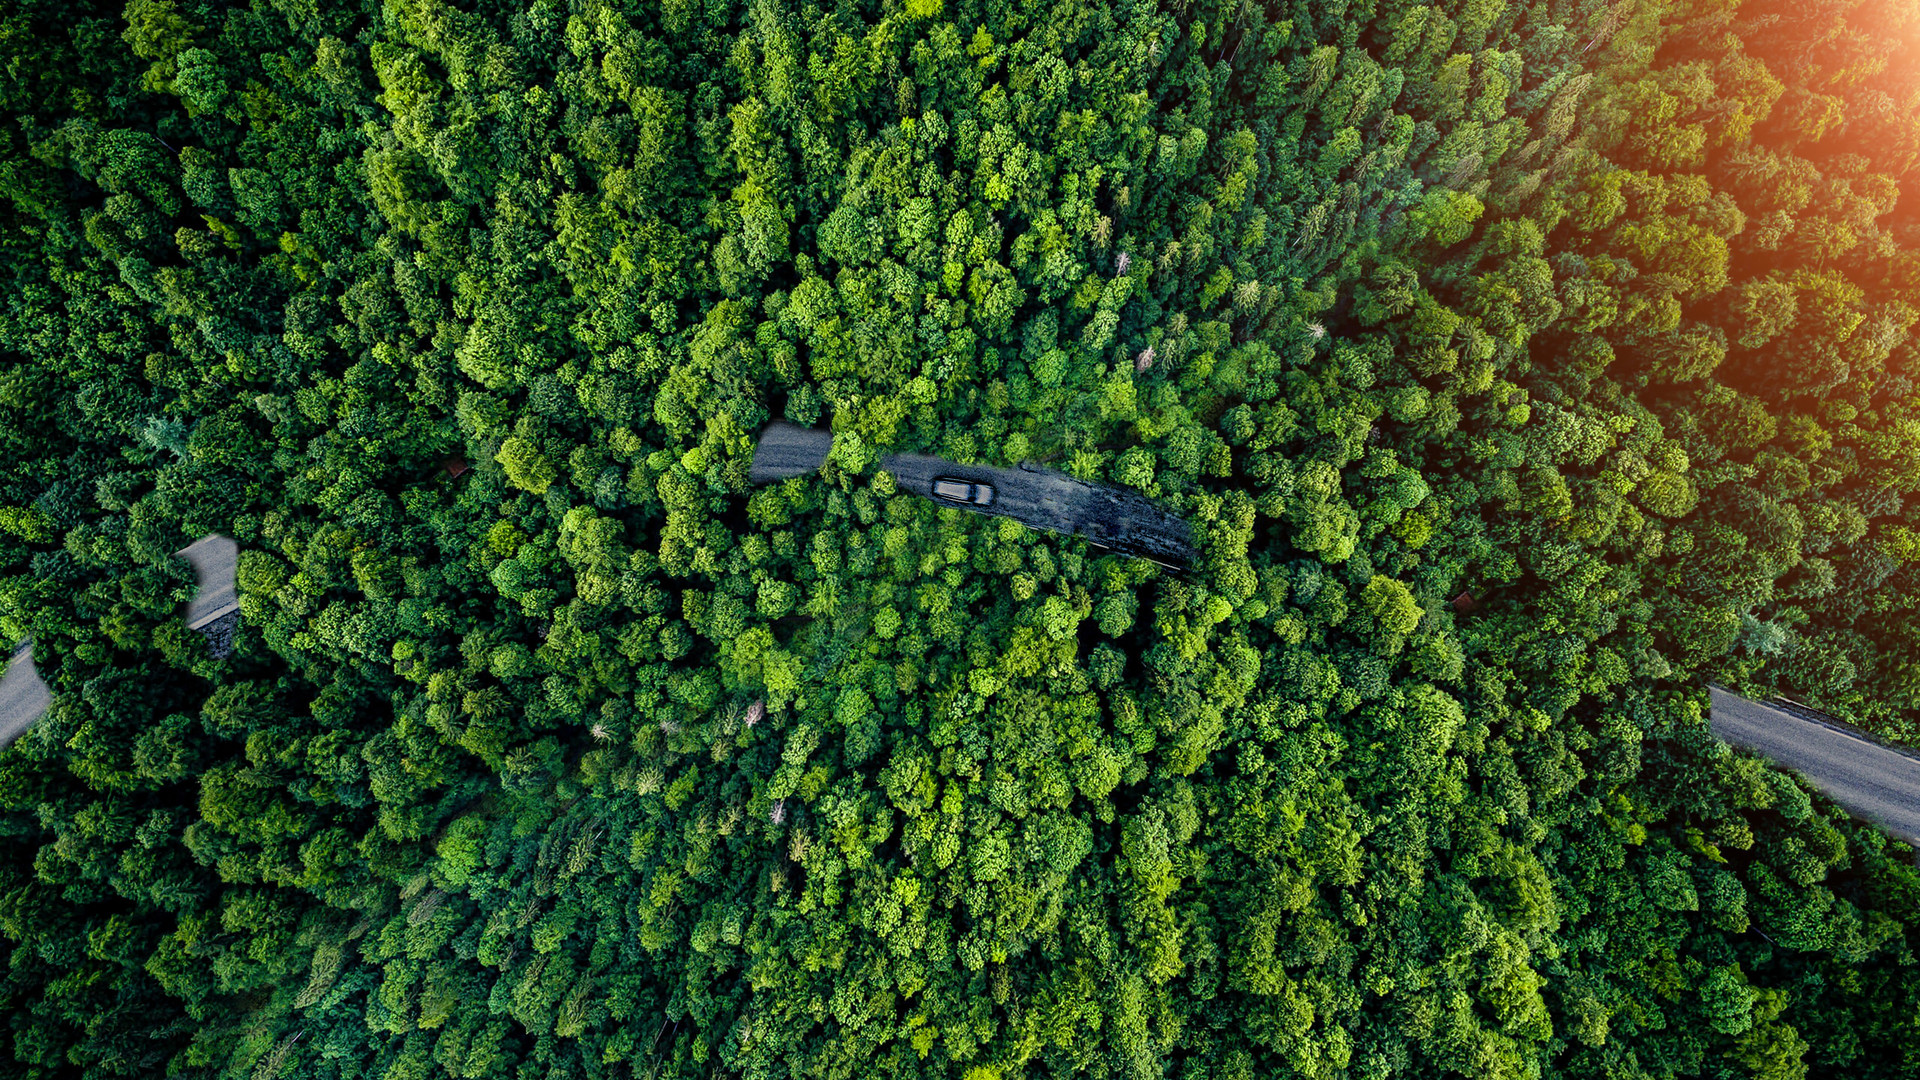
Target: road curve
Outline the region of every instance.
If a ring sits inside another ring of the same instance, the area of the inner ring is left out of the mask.
[[[187,560],[197,572],[198,591],[184,613],[188,627],[207,635],[213,656],[220,657],[230,653],[232,629],[239,616],[236,577],[238,546],[233,539],[217,534],[210,534],[174,554]],[[30,638],[17,647],[0,682],[0,749],[10,744],[34,724],[52,704],[51,693],[33,665]]]
[[[1083,536],[1095,545],[1181,569],[1189,567],[1195,555],[1189,524],[1134,491],[1089,482],[1026,462],[1015,468],[959,464],[931,456],[904,454],[885,457],[879,465],[894,478],[899,488],[938,503],[986,515],[1011,518],[1036,529]],[[996,495],[987,507],[958,504],[931,496],[933,481],[942,476],[991,485]]]
[[[750,483],[759,484],[815,473],[826,464],[833,438],[830,432],[804,428],[789,423],[777,421],[768,425],[756,444],[749,474]]]
[[[198,580],[198,592],[187,608],[185,616],[189,628],[197,630],[238,609],[236,574],[238,547],[235,540],[219,534],[209,534],[176,554],[189,562],[195,570]]]
[[[51,705],[51,692],[38,675],[32,661],[31,639],[18,646],[9,661],[4,676],[0,676],[0,747],[7,745],[28,729]]]
[[[1895,837],[1920,846],[1920,760],[1868,740],[1841,728],[1770,705],[1745,699],[1717,687],[1711,687],[1710,729],[1722,741],[1754,752],[1801,775],[1812,786],[1856,816],[1877,823]]]
[[[900,490],[922,496],[939,504],[989,516],[1008,517],[1039,530],[1083,536],[1096,545],[1181,570],[1190,566],[1195,556],[1193,533],[1188,523],[1136,492],[1108,485],[1091,483],[1027,462],[1015,468],[966,465],[927,455],[897,454],[882,459],[879,466],[893,477]],[[758,484],[817,472],[827,460],[832,440],[831,433],[778,422],[768,425],[757,444],[749,479]],[[933,481],[942,476],[991,485],[996,495],[987,506],[964,505],[931,496]]]

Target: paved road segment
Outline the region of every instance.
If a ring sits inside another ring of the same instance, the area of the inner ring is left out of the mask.
[[[192,565],[198,578],[198,592],[187,608],[185,616],[189,628],[197,630],[238,609],[236,574],[238,547],[233,539],[217,534],[209,534],[177,553]]]
[[[941,504],[989,516],[1009,517],[1036,529],[1083,536],[1095,545],[1178,569],[1190,567],[1195,555],[1192,530],[1185,521],[1132,490],[1087,482],[1029,462],[1013,468],[966,465],[927,455],[899,454],[884,458],[879,466],[893,476],[899,488]],[[812,474],[825,465],[831,446],[832,434],[776,421],[765,430],[756,447],[749,478],[756,483]],[[942,476],[992,486],[995,495],[988,505],[962,504],[933,496],[933,482]]]
[[[1713,686],[1711,693],[1710,727],[1715,736],[1732,745],[1747,749],[1801,775],[1808,783],[1854,815],[1881,825],[1894,837],[1920,846],[1920,760],[1870,741],[1850,731],[1773,706],[1745,699]]]
[[[833,438],[830,432],[804,428],[785,422],[775,422],[766,427],[756,445],[749,475],[750,483],[759,484],[814,474],[826,464]]]
[[[187,560],[196,571],[199,589],[184,613],[189,628],[208,634],[216,656],[226,655],[238,609],[236,574],[238,547],[234,539],[211,533],[175,554]],[[51,692],[33,666],[30,639],[17,647],[0,682],[0,747],[5,747],[29,729],[52,704]]]
[[[4,675],[0,677],[0,747],[9,744],[32,725],[51,705],[51,693],[33,667],[30,639],[18,647],[9,660]]]

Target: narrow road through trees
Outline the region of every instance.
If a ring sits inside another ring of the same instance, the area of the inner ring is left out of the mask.
[[[185,618],[189,628],[199,630],[219,619],[238,610],[236,579],[238,545],[232,538],[217,534],[209,534],[175,554],[185,559],[194,567],[198,581],[198,592],[186,609]]]
[[[1717,687],[1711,687],[1710,727],[1715,736],[1732,745],[1750,750],[1804,777],[1807,782],[1854,815],[1876,823],[1901,840],[1920,846],[1920,760],[1866,739],[1839,726],[1775,706],[1745,699]]]
[[[189,628],[207,635],[214,656],[224,656],[230,649],[231,633],[238,616],[236,574],[238,547],[234,539],[218,534],[210,534],[174,554],[186,560],[196,571],[198,591],[183,613]],[[52,704],[51,692],[33,665],[31,638],[17,646],[0,681],[0,747],[5,747],[30,728]]]
[[[51,693],[33,666],[30,640],[19,645],[10,659],[4,676],[0,678],[0,747],[9,744],[29,727],[51,705]]]
[[[879,465],[893,477],[900,489],[945,505],[989,516],[1008,517],[1039,530],[1083,536],[1095,545],[1180,570],[1188,568],[1195,557],[1194,536],[1188,523],[1135,491],[1089,482],[1026,462],[1015,468],[962,464],[927,455],[899,454],[884,458]],[[777,422],[766,428],[756,446],[750,477],[756,484],[811,474],[825,464],[833,441],[830,433]],[[934,495],[933,483],[943,477],[992,487],[992,500],[984,504],[952,501]]]

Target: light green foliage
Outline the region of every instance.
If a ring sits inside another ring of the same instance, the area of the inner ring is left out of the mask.
[[[1361,592],[1360,597],[1363,608],[1386,633],[1397,635],[1409,635],[1420,623],[1421,611],[1412,594],[1403,583],[1381,575],[1374,575]]]
[[[1796,691],[1906,740],[1920,687],[1913,350],[1920,272],[1900,198],[1916,167],[1914,32],[1898,4],[1794,11],[1480,1],[1424,6],[1070,3],[389,5],[135,3],[106,15],[29,0],[0,18],[6,304],[0,306],[0,629],[28,635],[55,707],[0,757],[0,1000],[20,1075],[290,1077],[1551,1077],[1912,1076],[1916,889],[1909,852],[1707,737],[1697,679]],[[875,468],[900,451],[1003,466],[1025,458],[1145,493],[1191,524],[1201,557],[1184,573],[928,501]],[[241,619],[225,660],[176,619],[192,584],[169,553],[209,530],[238,539]],[[819,474],[752,487],[754,439],[775,418],[835,432]]]

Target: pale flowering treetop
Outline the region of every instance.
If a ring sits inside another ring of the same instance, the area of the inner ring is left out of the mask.
[[[756,700],[747,709],[744,721],[746,727],[752,728],[764,717],[765,711],[764,701]]]
[[[1151,368],[1155,360],[1155,349],[1151,345],[1135,356],[1135,373],[1143,373]]]

